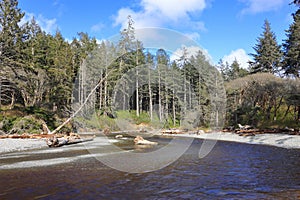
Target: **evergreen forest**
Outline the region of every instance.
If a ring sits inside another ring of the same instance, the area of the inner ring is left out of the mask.
[[[300,2],[296,0],[290,4],[298,9],[293,15],[293,21],[286,30],[286,40],[278,42],[269,21],[262,22],[262,33],[257,38],[256,43],[253,47],[254,52],[248,69],[242,68],[237,59],[231,64],[221,61],[216,65],[212,65],[201,50],[192,56],[188,56],[188,50],[182,46],[182,54],[178,59],[172,60],[167,49],[148,49],[143,47],[143,43],[135,37],[134,21],[129,15],[126,29],[120,31],[120,37],[117,42],[105,40],[100,42],[86,33],[80,32],[71,41],[67,41],[58,29],[54,35],[43,31],[34,18],[24,24],[20,23],[25,14],[18,6],[18,0],[0,0],[0,132],[4,134],[41,133],[45,123],[52,131],[71,116],[71,120],[59,131],[68,132],[75,131],[80,128],[102,129],[109,128],[113,130],[127,129],[133,125],[145,124],[158,128],[168,128],[179,127],[189,129],[205,128],[210,129],[218,129],[239,124],[247,124],[261,128],[278,128],[287,127],[300,128]]]

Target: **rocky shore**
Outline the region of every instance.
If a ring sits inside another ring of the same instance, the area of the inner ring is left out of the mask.
[[[18,151],[22,151],[34,149],[48,148],[45,139],[19,139],[8,138],[4,139],[0,139],[0,153],[5,153]]]
[[[269,145],[286,148],[295,148],[300,149],[300,135],[289,134],[279,133],[263,133],[248,135],[250,134],[239,134],[232,132],[209,132],[207,133],[203,131],[193,132],[176,132],[176,134],[162,131],[162,132],[158,134],[153,134],[156,135],[166,136],[183,137],[190,137],[202,139],[217,140],[237,142],[243,143],[256,144]],[[47,142],[47,137],[42,137],[38,138],[38,137],[31,138],[26,136],[26,137],[17,138],[11,137],[7,137],[0,139],[0,154],[5,153],[18,151],[22,151],[34,149],[48,148]]]
[[[292,135],[280,133],[265,133],[254,135],[246,135],[242,136],[238,134],[231,132],[218,132],[204,133],[205,132],[198,134],[193,133],[181,134],[162,134],[165,135],[179,137],[190,137],[202,139],[213,140],[229,141],[243,143],[253,144],[268,145],[280,147],[285,148],[291,148],[300,149],[300,135]]]
[[[74,144],[92,140],[95,137],[89,136],[80,137],[78,134],[71,133],[69,134],[53,134],[55,135],[49,134],[13,134],[1,135],[0,138],[0,153],[4,153],[11,152],[28,150],[35,149],[39,149],[49,147],[57,147],[70,144]],[[49,140],[51,140],[51,138],[56,138],[57,142],[60,142],[57,144],[50,144],[49,146]]]

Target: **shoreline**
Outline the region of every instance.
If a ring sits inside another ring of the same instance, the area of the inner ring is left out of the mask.
[[[19,152],[24,151],[38,149],[49,148],[47,144],[45,139],[31,139],[27,138],[25,139],[17,138],[7,138],[3,139],[0,139],[0,154],[3,153]]]
[[[235,133],[229,132],[214,132],[210,133],[202,133],[198,135],[196,134],[162,134],[162,136],[186,137],[190,137],[199,139],[210,140],[216,140],[232,142],[243,143],[259,145],[265,145],[278,147],[290,149],[300,149],[300,136],[298,135],[291,135],[276,133],[270,133],[260,134],[253,136],[241,136]]]
[[[291,135],[276,133],[272,133],[260,134],[253,136],[239,136],[238,134],[231,132],[212,132],[210,133],[202,133],[198,135],[197,134],[189,133],[170,134],[162,133],[150,134],[150,135],[174,137],[189,137],[206,140],[216,140],[251,144],[260,145],[266,145],[279,147],[283,148],[294,149],[300,149],[300,135]],[[18,152],[37,149],[49,148],[46,142],[46,138],[35,139],[31,139],[27,138],[23,139],[19,138],[6,138],[4,139],[0,139],[0,154],[2,154],[14,152]],[[149,134],[146,133],[140,133],[145,136]]]

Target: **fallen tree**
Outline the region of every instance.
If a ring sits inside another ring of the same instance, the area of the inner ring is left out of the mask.
[[[49,147],[61,147],[61,146],[74,144],[90,141],[91,141],[95,138],[79,138],[65,137],[61,138],[63,139],[58,139],[58,138],[54,136],[49,138],[46,141],[46,142]]]
[[[102,78],[98,83],[90,92],[84,101],[76,111],[67,119],[59,126],[48,134],[52,134],[52,135],[56,133],[67,124],[78,114],[87,103],[90,98],[92,95],[103,82],[106,78],[107,80],[108,75],[112,72],[112,70],[108,72],[105,77]]]

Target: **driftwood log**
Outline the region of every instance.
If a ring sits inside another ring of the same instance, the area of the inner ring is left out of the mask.
[[[0,139],[12,138],[17,139],[40,139],[53,137],[53,135],[49,134],[29,134],[26,133],[22,134],[8,134],[2,135],[1,134]],[[64,137],[64,134],[56,134],[54,135],[58,138]]]
[[[170,129],[166,130],[163,130],[162,133],[165,134],[180,134],[184,132],[184,131],[177,129]]]
[[[90,141],[91,141],[95,138],[76,138],[64,137],[60,139],[59,139],[55,137],[51,137],[46,140],[48,146],[51,147],[61,147],[61,146],[74,144]]]
[[[142,137],[140,136],[136,136],[135,140],[134,138],[134,143],[137,145],[157,145],[158,143],[157,142],[153,142],[148,140],[146,140]]]
[[[281,129],[277,128],[279,129],[252,129],[242,130],[238,129],[234,131],[235,133],[240,135],[241,136],[253,136],[259,134],[285,134],[296,135],[300,135],[300,134],[299,130],[292,129],[294,130],[286,129]],[[227,132],[226,129],[225,132]]]

